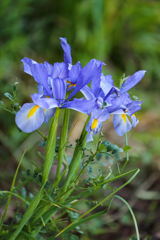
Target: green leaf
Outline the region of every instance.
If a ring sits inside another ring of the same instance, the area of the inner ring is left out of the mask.
[[[70,240],[78,240],[78,237],[75,235],[71,235]]]
[[[17,84],[20,84],[17,82],[16,81],[13,85],[12,92],[13,90],[13,94],[15,97],[17,89]]]
[[[45,160],[45,159],[43,155],[42,156],[41,152],[37,152],[41,159],[42,158],[44,162]]]
[[[25,213],[22,220],[21,221],[18,227],[12,235],[9,240],[13,240],[16,239],[16,238],[23,228],[24,226],[31,217],[33,214],[33,213],[37,207],[43,195],[42,196],[42,192],[44,185],[43,185],[38,193],[30,204]]]
[[[13,96],[9,93],[5,93],[4,95],[12,101],[14,101],[14,100]]]
[[[127,145],[123,148],[124,152],[126,152],[132,149],[132,147]]]
[[[119,152],[123,152],[123,149],[118,147],[117,145],[111,145],[112,147],[112,154],[119,153]]]
[[[21,192],[23,199],[26,199],[27,193],[26,189],[24,188],[26,187],[22,187]]]
[[[41,147],[45,147],[47,143],[47,140],[43,140],[43,141],[39,143],[40,148]]]
[[[106,150],[106,146],[103,144],[101,144],[98,149],[98,153],[99,152]]]
[[[102,155],[102,153],[97,153],[96,155],[96,159],[99,161],[101,159]]]
[[[3,102],[1,100],[0,102],[0,108],[4,108],[5,106]]]

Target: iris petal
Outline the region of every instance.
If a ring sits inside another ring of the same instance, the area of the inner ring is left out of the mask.
[[[126,79],[126,80],[122,85],[120,91],[121,94],[127,91],[137,84],[144,76],[146,71],[142,70],[141,70],[139,71],[138,71],[131,76]]]
[[[22,59],[21,62],[23,62],[24,66],[23,70],[25,70],[23,71],[30,75],[32,76],[31,66],[34,64],[37,64],[37,62],[33,60],[26,57]]]
[[[139,121],[134,114],[131,116],[132,126],[132,127],[136,127],[136,126],[139,122]]]
[[[83,113],[90,114],[91,110],[94,106],[95,102],[94,100],[89,101],[82,98],[80,99],[75,99],[77,98],[73,99],[73,101],[65,102],[61,108],[69,108]]]
[[[56,109],[57,108],[53,108],[49,109],[44,109],[44,113],[43,111],[44,115],[44,122],[48,124],[49,118],[53,117],[55,113]]]
[[[90,88],[86,85],[87,86],[85,86],[80,90],[83,94],[87,100],[91,100],[95,99],[95,97]]]
[[[27,103],[23,105],[21,109],[17,112],[15,120],[18,127],[24,132],[29,133],[34,131],[39,128],[42,124],[44,120],[43,109],[39,107],[35,108],[36,105],[33,103]],[[31,113],[31,110],[33,114],[28,115]]]
[[[56,99],[60,104],[64,102],[66,93],[66,82],[64,80],[57,78],[58,79],[54,79],[51,83],[53,94],[54,99]]]
[[[131,130],[132,126],[130,122],[127,117],[127,116],[124,117],[123,115],[125,114],[117,114],[115,115],[114,115],[113,119],[113,123],[116,133],[120,136],[121,136],[125,133]]]
[[[48,75],[46,67],[42,64],[34,64],[31,66],[32,76],[34,77],[35,81],[36,81],[42,85],[45,89],[48,94],[50,94],[50,92],[48,88]]]
[[[69,63],[72,64],[71,49],[70,45],[68,44],[66,38],[64,38],[60,37],[61,43],[62,49],[63,47],[64,55],[64,61],[65,63]]]

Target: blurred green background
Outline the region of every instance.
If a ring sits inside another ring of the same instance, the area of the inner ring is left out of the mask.
[[[9,109],[10,103],[4,95],[5,91],[11,93],[13,83],[18,81],[18,97],[20,104],[31,101],[30,97],[36,90],[36,84],[32,78],[23,72],[23,65],[20,61],[24,56],[39,62],[47,61],[51,63],[63,61],[63,52],[60,45],[59,37],[66,37],[72,49],[73,65],[79,60],[83,67],[90,59],[95,58],[106,63],[103,69],[104,74],[111,74],[117,85],[122,74],[130,75],[139,70],[148,71],[143,79],[131,92],[144,102],[142,106],[142,111],[137,114],[141,122],[129,134],[129,144],[133,147],[131,151],[131,160],[127,170],[139,167],[141,171],[135,181],[119,193],[132,205],[138,221],[142,239],[146,239],[147,234],[155,239],[160,239],[160,197],[157,193],[160,188],[159,178],[160,162],[160,98],[159,94],[160,84],[160,1],[148,0],[123,0],[114,0],[110,1],[102,0],[83,0],[79,1],[67,0],[58,1],[54,0],[15,0],[0,0],[0,99]],[[30,159],[37,161],[38,144],[41,139],[37,133],[30,134],[19,133],[14,122],[14,116],[0,109],[0,171],[0,188],[8,190],[18,162],[26,146],[28,146],[22,168],[30,166]],[[84,232],[83,239],[129,239],[134,233],[134,228],[129,213],[123,214],[120,203],[115,201],[109,215],[91,222],[86,226],[81,226]],[[113,128],[111,120],[105,123],[103,131],[106,139],[110,140],[113,144],[124,146],[124,138],[117,136]],[[80,119],[76,128],[80,129],[85,117],[78,113],[75,117],[72,113],[71,129],[76,119]],[[49,126],[45,125],[41,128],[43,133],[47,133]],[[12,217],[15,208],[11,206],[8,218]],[[77,129],[70,140],[75,142]],[[0,214],[3,210],[5,203],[1,203]],[[101,199],[106,195],[103,191],[99,198]]]

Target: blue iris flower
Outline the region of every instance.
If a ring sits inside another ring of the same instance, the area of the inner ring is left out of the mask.
[[[113,120],[113,124],[118,135],[122,135],[127,132],[131,130],[131,128],[136,126],[139,122],[134,113],[140,110],[142,102],[140,101],[134,101],[128,96],[130,95],[126,92],[130,89],[140,81],[144,75],[146,71],[139,71],[134,74],[128,78],[126,80],[122,85],[120,90],[113,85],[113,80],[111,75],[104,76],[102,73],[99,79],[94,78],[91,84],[91,89],[87,86],[80,90],[88,100],[94,99],[95,101],[94,109],[99,109],[99,112],[103,112],[107,117],[107,111],[109,115],[110,114],[114,114]],[[86,128],[89,133],[87,141],[93,140],[92,136],[98,132],[102,125],[102,122],[108,118],[100,120],[97,110],[96,115],[93,109],[91,115],[91,119]],[[131,117],[131,123],[128,118],[127,115]]]
[[[84,87],[81,91],[88,100],[94,100],[94,108],[90,110],[90,112],[91,118],[86,127],[86,129],[88,132],[87,142],[92,141],[93,139],[93,135],[97,134],[102,126],[102,123],[108,119],[111,113],[116,111],[125,107],[120,104],[113,104],[109,101],[107,101],[110,97],[112,93],[117,91],[117,90],[113,85],[113,80],[111,76],[111,75],[104,76],[102,73],[98,78],[97,76],[92,80],[91,85],[91,89],[87,86]]]
[[[114,112],[113,123],[116,133],[120,136],[121,136],[125,133],[131,130],[131,128],[136,126],[138,123],[139,122],[134,113],[140,110],[142,102],[140,101],[134,101],[130,98],[128,93],[126,92],[129,90],[139,82],[144,76],[146,71],[140,70],[142,71],[138,71],[131,76],[127,78],[123,84],[122,85],[119,92],[119,96],[117,97],[113,100],[114,104],[120,104],[123,106],[124,106],[125,111],[121,110]],[[129,120],[127,116],[127,115],[131,117],[131,123]]]
[[[34,94],[33,104],[25,105],[19,111],[16,116],[16,122],[19,128],[25,132],[31,132],[35,130],[40,127],[43,122],[50,116],[53,117],[56,107],[63,108],[68,108],[76,110],[85,113],[89,114],[90,109],[92,109],[94,105],[94,100],[87,100],[83,98],[79,99],[74,98],[72,101],[71,98],[92,79],[95,75],[100,74],[101,68],[101,62],[93,59],[82,69],[80,62],[72,66],[71,50],[69,45],[65,39],[61,38],[61,44],[64,51],[64,62],[60,63],[55,63],[54,65],[44,62],[44,64],[35,62],[35,61],[27,58],[23,58],[22,61],[24,65],[24,71],[34,77],[35,81],[38,82],[38,94]],[[73,90],[66,100],[66,92],[68,89],[68,83],[70,80],[70,85],[75,85]],[[42,101],[47,103],[49,105],[44,106],[40,105]],[[41,118],[39,121],[38,113],[41,112]],[[39,101],[34,102],[36,97]]]

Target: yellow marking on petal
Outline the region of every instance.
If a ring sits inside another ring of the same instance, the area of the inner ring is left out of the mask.
[[[121,114],[121,115],[123,119],[125,123],[126,121],[126,115],[125,114]]]
[[[35,106],[30,110],[28,115],[27,118],[27,119],[31,117],[32,115],[33,117],[33,115],[39,107],[37,104],[36,106]]]
[[[46,98],[50,98],[49,94]]]
[[[135,114],[132,114],[132,116],[136,117]]]
[[[75,86],[74,87],[78,84],[70,84],[67,88],[67,89],[71,87],[71,86]],[[72,82],[67,80],[67,83],[71,83]]]
[[[97,127],[98,121],[98,119],[94,119],[91,126],[91,130],[92,130]]]

